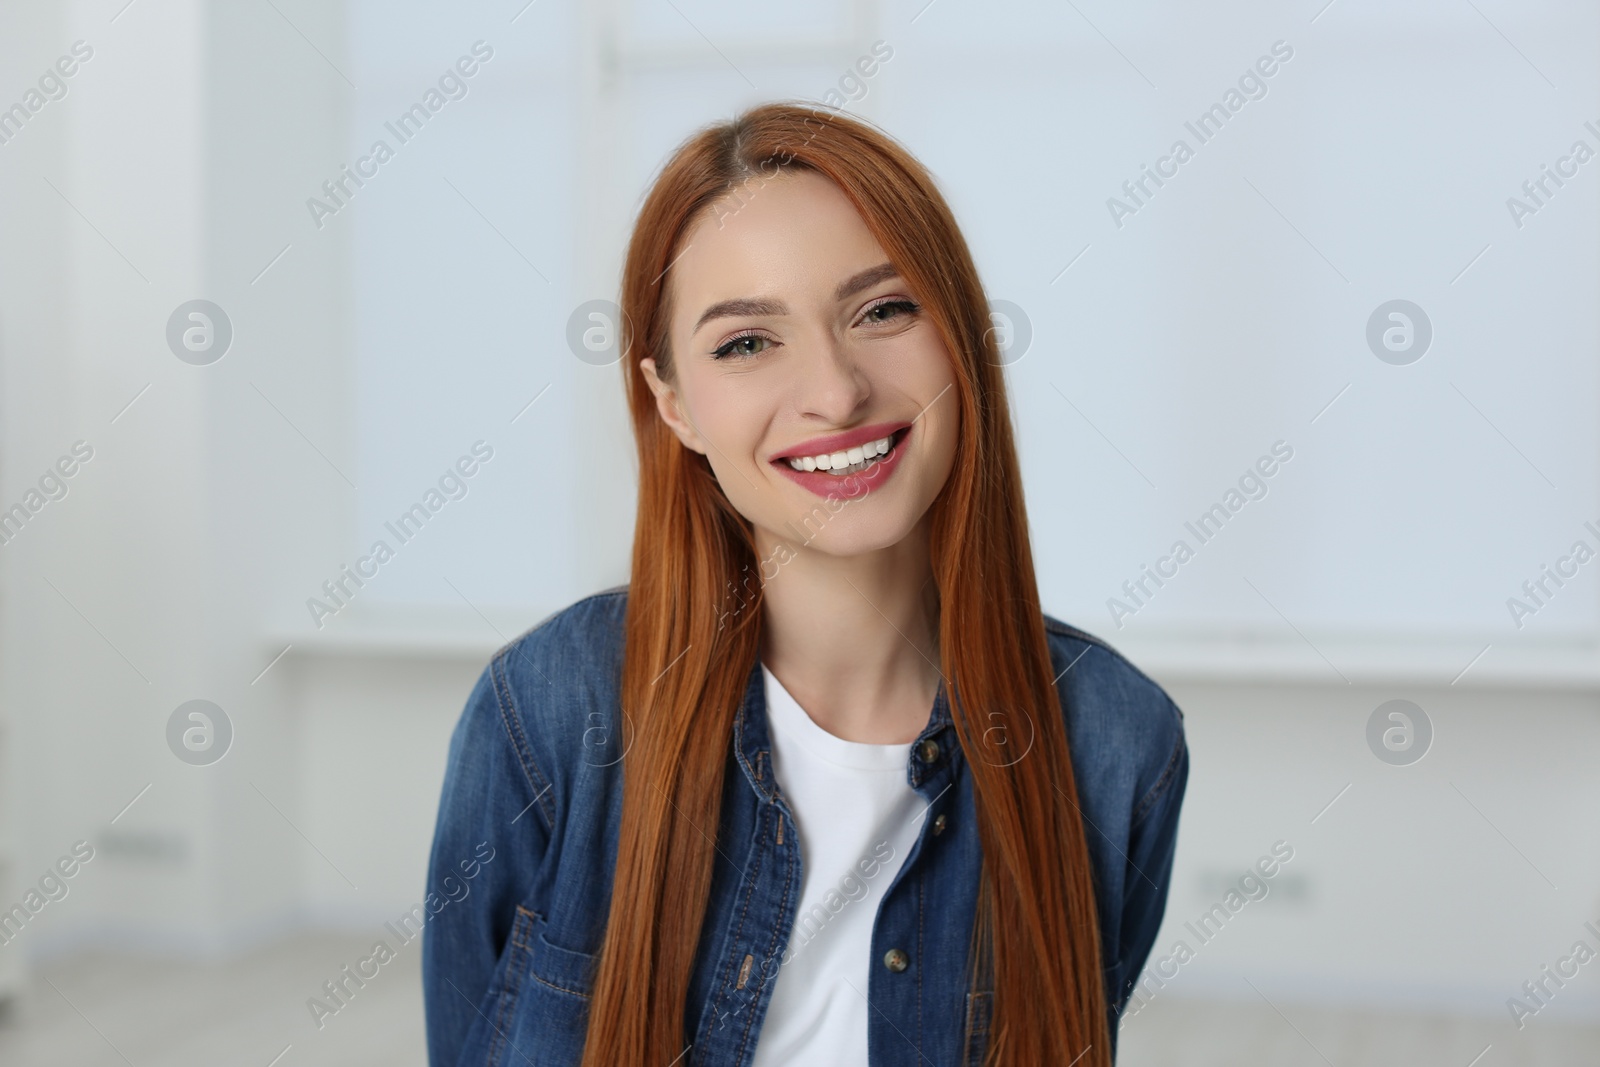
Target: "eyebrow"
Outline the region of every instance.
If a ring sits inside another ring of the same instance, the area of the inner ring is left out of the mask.
[[[790,314],[784,301],[766,298],[737,298],[716,303],[706,309],[695,324],[692,332],[698,332],[707,322],[720,317],[749,316],[778,316]],[[890,263],[886,262],[862,271],[840,283],[834,294],[835,301],[843,301],[883,281],[897,276],[899,271]]]

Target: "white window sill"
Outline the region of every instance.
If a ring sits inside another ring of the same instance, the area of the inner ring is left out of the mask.
[[[1247,635],[1223,636],[1149,632],[1120,634],[1093,631],[1160,682],[1275,683],[1323,685],[1414,685],[1462,689],[1501,688],[1600,691],[1600,645],[1590,642],[1537,642],[1524,638],[1376,638],[1365,636],[1307,634],[1309,638]],[[483,614],[464,606],[349,611],[326,621],[322,631],[277,629],[267,637],[269,659],[289,647],[287,658],[387,659],[487,662],[498,649],[547,617],[549,612],[490,610]]]

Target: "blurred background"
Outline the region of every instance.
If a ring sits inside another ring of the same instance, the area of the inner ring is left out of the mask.
[[[1004,346],[1045,610],[1111,642],[1166,687],[1184,710],[1193,762],[1166,922],[1120,1035],[1124,1064],[1594,1064],[1600,1056],[1600,547],[1600,62],[1600,9],[1570,2],[1306,0],[1294,3],[613,0],[399,4],[365,0],[98,0],[0,6],[0,679],[0,1062],[26,1064],[422,1064],[419,949],[413,945],[320,1026],[306,1003],[420,897],[448,736],[472,683],[495,648],[577,598],[626,581],[636,476],[618,366],[572,339],[603,318],[640,197],[672,148],[698,128],[764,99],[803,98],[878,122],[934,171],[975,252]],[[1274,877],[1240,881],[1276,848]]]

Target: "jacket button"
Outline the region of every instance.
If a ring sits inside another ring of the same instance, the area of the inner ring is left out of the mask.
[[[940,813],[933,821],[932,828],[935,835],[942,833],[947,823],[947,818],[944,813]]]
[[[885,953],[883,960],[885,966],[890,970],[896,972],[902,972],[908,967],[908,958],[906,953],[898,948],[894,948]]]
[[[940,748],[937,742],[931,738],[921,741],[919,748],[919,754],[924,763],[933,764],[939,759]]]

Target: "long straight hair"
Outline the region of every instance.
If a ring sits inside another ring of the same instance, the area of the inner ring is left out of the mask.
[[[667,276],[685,232],[704,210],[727,210],[784,170],[809,170],[841,189],[929,314],[952,357],[955,387],[943,402],[959,404],[959,440],[952,472],[931,506],[931,556],[940,609],[939,646],[955,731],[973,777],[983,859],[977,912],[969,943],[968,989],[981,992],[980,955],[993,969],[988,1064],[1111,1064],[1096,905],[1073,771],[1042,618],[1000,356],[978,271],[951,212],[924,166],[890,137],[864,121],[800,103],[769,103],[702,130],[679,145],[646,195],[628,247],[621,288],[623,370],[638,452],[639,492],[626,618],[621,702],[631,728],[613,893],[589,1007],[583,1067],[666,1066],[685,1052],[686,1001],[712,880],[720,806],[734,722],[760,649],[761,593],[729,610],[759,568],[752,526],[727,499],[704,456],[683,446],[660,417],[638,361],[652,356],[663,379],[674,382]]]

